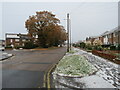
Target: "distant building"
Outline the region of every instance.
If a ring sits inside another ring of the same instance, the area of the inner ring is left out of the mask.
[[[102,34],[103,40],[103,44],[106,45],[116,45],[120,44],[120,29],[117,28],[119,27],[115,28],[107,32],[103,35]]]
[[[91,45],[93,45],[94,40],[98,39],[98,36],[91,36],[86,38],[86,42],[91,42]]]
[[[5,40],[0,40],[0,46],[5,46]]]
[[[89,37],[86,38],[86,42],[89,42],[87,41],[91,42],[92,46],[94,44],[92,43],[96,40],[100,40],[102,43],[102,45],[116,45],[120,44],[120,27],[117,27],[109,31],[104,32],[104,33],[99,36],[95,36]]]
[[[20,34],[10,33],[6,33],[5,35],[6,41],[5,42],[6,46],[24,46],[24,44],[26,41],[30,41],[31,39],[27,34],[23,34],[19,33]]]
[[[105,32],[98,37],[100,37],[103,44],[104,45],[108,45],[109,44],[108,39],[108,35],[109,31],[107,31]]]

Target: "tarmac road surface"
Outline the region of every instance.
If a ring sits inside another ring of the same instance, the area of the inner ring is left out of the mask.
[[[6,60],[2,61],[2,88],[41,88],[43,87],[44,77],[45,72],[53,65],[57,63],[64,55],[66,51],[66,48],[62,47],[62,48],[53,49],[45,50],[15,50],[10,50],[4,51],[11,54],[16,55]]]

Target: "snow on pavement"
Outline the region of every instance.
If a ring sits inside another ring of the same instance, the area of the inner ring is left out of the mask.
[[[89,53],[85,51],[75,48],[73,49],[78,52],[74,53],[76,55],[82,55],[86,57],[88,61],[98,69],[98,72],[94,75],[89,76],[81,78],[72,78],[68,77],[56,76],[58,75],[54,76],[55,87],[60,88],[62,87],[63,88],[67,86],[67,88],[71,87],[78,88],[119,88],[120,90],[120,66],[107,60],[100,57],[96,56],[91,53]],[[58,81],[55,81],[56,80]]]
[[[74,49],[79,51],[78,54],[80,55],[84,55],[90,63],[92,63],[95,67],[99,69],[99,71],[95,74],[100,77],[101,77],[109,83],[118,88],[120,88],[120,65],[113,63],[109,61],[98,56],[96,56],[91,53],[89,53],[85,51],[84,51],[76,48]]]

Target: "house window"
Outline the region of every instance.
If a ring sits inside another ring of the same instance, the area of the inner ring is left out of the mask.
[[[24,43],[21,45],[24,46]]]
[[[111,34],[109,34],[108,38],[111,38]]]
[[[118,36],[118,33],[116,32],[115,31],[113,35],[114,37]]]
[[[118,32],[115,32],[115,35],[118,36]]]
[[[19,41],[19,39],[15,39],[15,41]]]
[[[11,44],[13,41],[13,39],[10,39]]]
[[[15,43],[16,46],[19,46],[19,43]]]
[[[38,38],[38,35],[36,35],[36,38]]]
[[[26,41],[24,38],[22,41]]]

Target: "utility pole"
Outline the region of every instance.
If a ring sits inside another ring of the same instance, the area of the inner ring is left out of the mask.
[[[70,20],[70,52],[71,50],[71,45],[72,47],[71,40],[71,35],[72,37],[71,32],[71,18]]]
[[[69,13],[67,13],[67,40],[68,38],[67,43],[67,52],[69,52]]]

